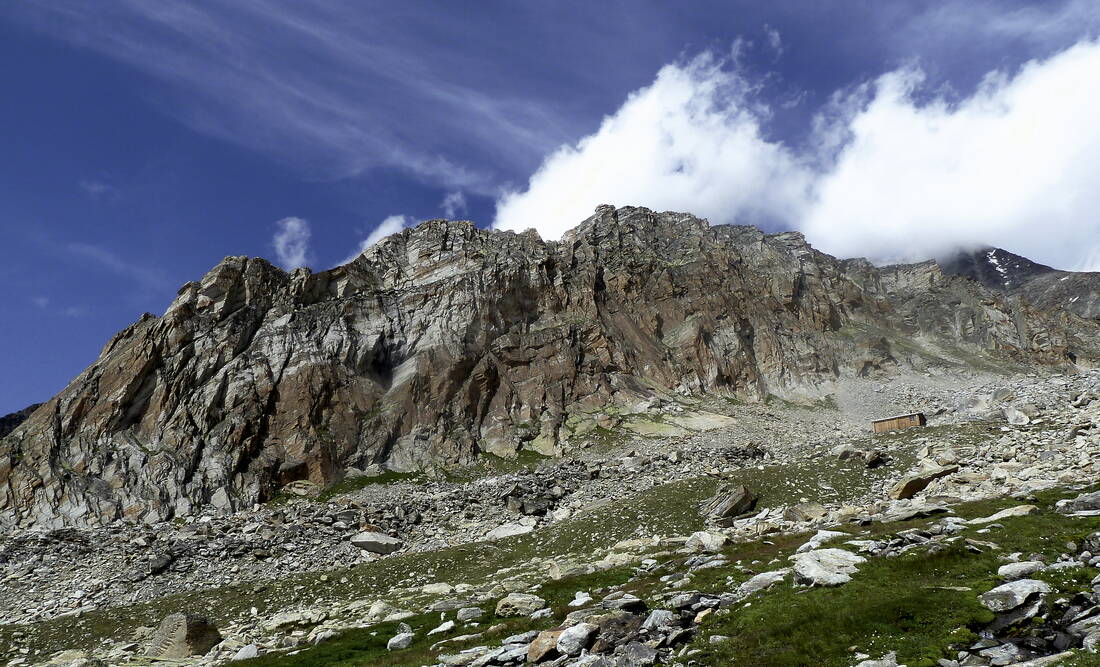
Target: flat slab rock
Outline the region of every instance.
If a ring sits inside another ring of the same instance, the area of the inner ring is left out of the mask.
[[[845,584],[851,580],[851,575],[858,570],[857,565],[866,562],[866,558],[842,549],[830,548],[806,552],[792,556],[794,563],[793,570],[796,582],[807,585],[816,586],[833,586]]]
[[[1051,588],[1046,582],[1030,579],[1020,579],[999,586],[985,593],[980,596],[982,604],[992,611],[998,613],[1010,611],[1025,604],[1034,596],[1051,592]]]
[[[349,539],[354,546],[369,552],[384,555],[392,553],[400,549],[403,545],[401,540],[379,532],[362,532]]]

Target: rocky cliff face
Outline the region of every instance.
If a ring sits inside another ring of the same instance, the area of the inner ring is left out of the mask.
[[[483,452],[510,457],[522,448],[555,455],[613,416],[665,393],[715,393],[744,398],[821,395],[836,377],[885,374],[902,367],[1085,363],[1100,356],[1100,327],[1064,311],[1044,311],[965,279],[946,277],[935,263],[877,268],[862,260],[838,260],[814,250],[796,233],[766,235],[753,227],[715,226],[686,214],[602,206],[560,242],[544,242],[535,235],[481,230],[467,222],[430,221],[384,240],[348,265],[315,274],[301,268],[289,274],[260,259],[230,256],[198,282],[187,283],[162,317],[146,315],[108,342],[98,360],[0,443],[0,522],[91,525],[120,518],[149,521],[186,513],[205,503],[229,510],[265,499],[285,483],[306,478],[322,485],[338,480],[347,468],[377,463],[398,471],[468,463]]]

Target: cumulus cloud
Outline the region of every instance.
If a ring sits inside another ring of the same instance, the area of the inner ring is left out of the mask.
[[[351,255],[339,263],[346,264],[354,260],[365,251],[379,241],[386,237],[399,232],[408,227],[412,227],[415,223],[414,219],[409,216],[401,215],[391,215],[386,218],[374,228],[371,232],[360,244],[359,248]]]
[[[1100,115],[1100,44],[1086,41],[1042,61],[1031,61],[1014,74],[992,71],[972,95],[954,102],[937,96],[921,103],[923,77],[917,69],[887,73],[852,98],[858,101],[827,124],[823,134],[844,135],[841,148],[815,185],[814,198],[799,226],[820,249],[843,256],[868,255],[880,260],[909,259],[939,255],[961,245],[995,244],[1060,267],[1077,268],[1100,243],[1100,188],[1095,187],[1100,177]]]
[[[311,232],[307,221],[297,217],[288,217],[276,222],[277,230],[272,240],[278,264],[288,271],[306,265],[308,261]]]
[[[464,193],[460,191],[455,191],[447,194],[440,205],[447,218],[452,219],[461,214],[466,214],[467,210],[467,202]]]
[[[601,203],[640,205],[662,210],[690,211],[709,218],[713,223],[796,219],[810,183],[810,172],[780,143],[766,139],[761,128],[770,111],[754,99],[754,88],[722,59],[706,53],[686,63],[664,66],[651,85],[632,93],[616,113],[604,119],[599,129],[573,146],[563,146],[547,158],[531,178],[525,191],[505,193],[497,202],[495,227],[519,231],[534,227],[543,237],[556,239],[586,217]]]
[[[991,71],[973,93],[959,99],[929,88],[919,67],[908,67],[889,72],[868,83],[836,93],[817,115],[807,147],[797,151],[767,136],[769,109],[757,100],[759,89],[743,79],[734,63],[708,55],[662,68],[652,84],[633,93],[594,133],[549,155],[523,191],[508,192],[498,199],[495,226],[507,230],[537,229],[545,238],[558,238],[603,203],[693,212],[715,223],[758,223],[773,229],[801,229],[818,248],[842,256],[867,256],[876,261],[925,259],[967,245],[994,244],[1061,268],[1098,268],[1100,257],[1100,125],[1100,42],[1084,41],[1042,60],[1030,61],[1016,71]]]

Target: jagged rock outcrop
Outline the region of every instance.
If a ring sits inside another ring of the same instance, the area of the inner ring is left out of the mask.
[[[31,415],[42,404],[38,403],[29,406],[23,409],[0,417],[0,439],[11,432]]]
[[[288,274],[261,259],[228,257],[198,282],[187,283],[162,317],[147,315],[111,339],[96,362],[0,443],[0,523],[95,524],[119,518],[148,521],[186,513],[207,502],[225,511],[263,500],[284,484],[304,478],[323,485],[339,480],[348,466],[409,470],[468,463],[482,452],[511,457],[520,448],[555,454],[595,425],[599,412],[613,405],[628,412],[661,393],[716,393],[750,399],[769,395],[820,396],[835,377],[886,374],[897,368],[1086,362],[1098,357],[1098,325],[1061,310],[1045,312],[961,278],[945,277],[935,262],[878,268],[864,260],[839,260],[812,249],[799,233],[767,235],[749,226],[712,226],[692,215],[605,206],[558,242],[544,242],[536,235],[482,230],[467,222],[430,221],[383,240],[350,264],[314,274],[303,268]]]

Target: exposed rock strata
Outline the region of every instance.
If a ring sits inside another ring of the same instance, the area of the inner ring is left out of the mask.
[[[0,524],[93,525],[119,518],[152,521],[189,513],[203,503],[230,511],[264,499],[289,482],[306,479],[324,485],[340,479],[347,468],[376,464],[402,471],[468,463],[483,452],[512,457],[521,448],[557,454],[596,428],[609,405],[629,414],[665,392],[720,394],[754,400],[768,395],[820,397],[836,377],[883,374],[899,368],[1085,362],[1097,358],[1097,325],[1062,311],[1041,311],[965,279],[945,277],[934,262],[878,268],[863,260],[839,260],[811,249],[799,233],[767,235],[752,227],[712,225],[686,214],[603,207],[559,242],[544,242],[535,235],[485,231],[465,222],[430,221],[384,240],[348,265],[315,274],[301,268],[289,274],[260,259],[230,256],[198,282],[187,283],[162,317],[146,315],[110,340],[97,361],[0,443]]]

